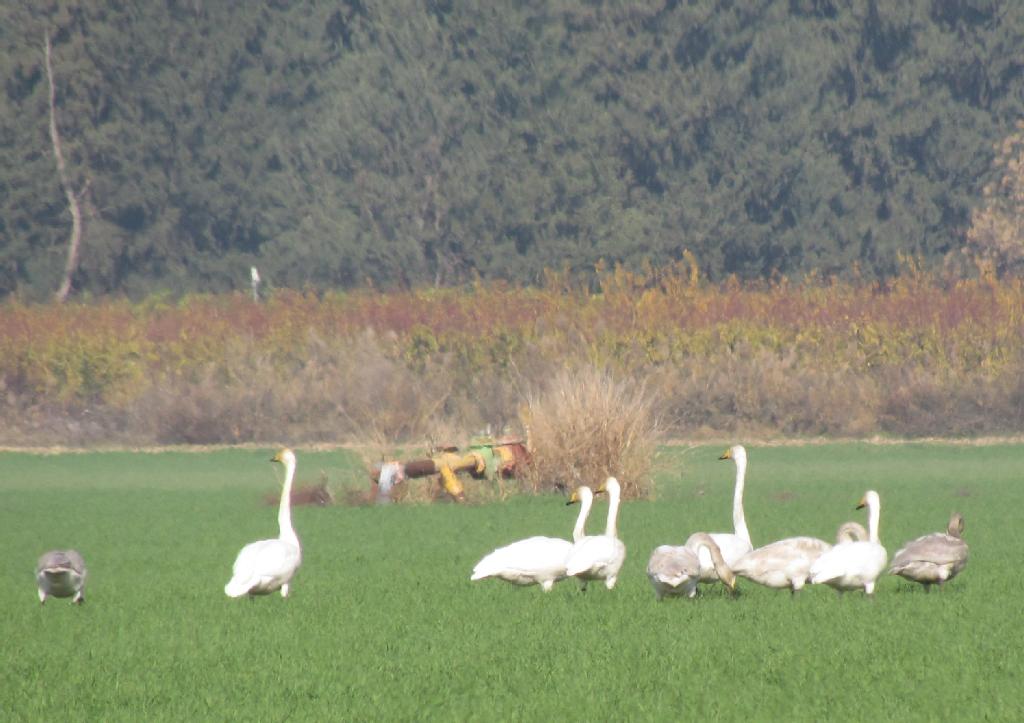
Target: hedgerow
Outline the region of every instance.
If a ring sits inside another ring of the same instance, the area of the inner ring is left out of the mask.
[[[300,441],[419,440],[437,426],[473,431],[517,427],[528,392],[563,370],[602,369],[614,379],[643,381],[664,435],[964,435],[1019,432],[1024,416],[1024,290],[1021,280],[984,277],[953,282],[913,268],[885,283],[862,283],[810,277],[802,281],[706,284],[686,262],[675,267],[641,272],[600,268],[595,289],[574,282],[567,274],[549,272],[541,288],[520,288],[498,282],[384,293],[367,290],[321,294],[280,289],[260,304],[241,294],[156,298],[139,303],[110,299],[64,304],[28,304],[13,298],[0,305],[0,442],[8,444]]]

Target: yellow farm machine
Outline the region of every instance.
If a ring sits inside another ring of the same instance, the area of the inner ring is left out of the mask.
[[[528,463],[530,455],[525,444],[521,439],[510,437],[493,438],[481,437],[472,440],[464,452],[454,445],[442,445],[423,458],[404,461],[395,460],[378,462],[370,470],[371,482],[377,486],[377,502],[387,502],[391,500],[393,487],[407,479],[436,476],[445,492],[456,502],[465,502],[465,489],[458,476],[465,473],[476,479],[487,479],[500,484],[501,480],[521,474]]]

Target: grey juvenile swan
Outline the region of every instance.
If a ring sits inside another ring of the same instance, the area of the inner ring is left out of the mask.
[[[666,596],[685,596],[691,598],[695,597],[700,576],[699,550],[706,547],[714,566],[717,577],[731,590],[735,590],[735,577],[725,561],[718,546],[710,534],[696,533],[689,538],[688,546],[661,545],[652,552],[647,568],[647,574],[659,601]]]
[[[75,605],[84,602],[84,587],[87,575],[87,570],[83,558],[79,552],[73,549],[67,550],[53,550],[45,553],[39,558],[36,568],[36,577],[40,602],[44,605],[48,596],[63,598],[71,597]]]
[[[945,581],[954,578],[965,566],[968,559],[968,546],[962,539],[964,520],[960,513],[954,513],[950,519],[946,533],[934,533],[917,538],[905,544],[894,556],[889,572],[909,580],[923,584],[926,592],[930,591],[930,584],[937,583],[941,586]]]

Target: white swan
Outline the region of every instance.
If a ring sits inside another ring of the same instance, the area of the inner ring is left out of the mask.
[[[241,549],[234,563],[232,577],[225,587],[225,593],[231,598],[269,594],[279,589],[283,598],[288,596],[292,578],[301,563],[301,547],[291,521],[291,492],[296,466],[296,457],[290,449],[284,449],[277,453],[270,461],[284,464],[285,470],[278,515],[279,537],[250,543]]]
[[[733,509],[734,533],[710,533],[712,538],[718,546],[727,565],[731,568],[745,555],[753,550],[745,518],[743,506],[743,496],[747,463],[746,449],[741,445],[735,445],[724,452],[719,458],[721,460],[732,459],[736,466]],[[699,556],[700,564],[700,582],[709,583],[717,582],[719,577],[707,546],[699,544],[697,536],[706,533],[695,533],[684,543]]]
[[[515,542],[493,551],[480,560],[474,568],[470,580],[474,581],[489,578],[497,578],[516,585],[528,585],[539,584],[545,592],[550,591],[555,582],[566,577],[566,560],[573,544],[567,540],[542,536],[536,536]],[[567,505],[580,501],[581,507],[573,532],[573,541],[584,538],[585,524],[593,502],[593,494],[589,487],[581,486],[573,492]]]
[[[84,560],[78,551],[72,549],[68,550],[55,550],[44,553],[37,562],[36,575],[40,604],[44,604],[48,596],[61,598],[72,597],[72,602],[79,604],[84,603],[84,587],[87,575],[87,571]]]
[[[946,533],[934,533],[917,538],[905,544],[895,555],[889,570],[890,574],[900,575],[906,579],[923,584],[926,592],[930,591],[930,584],[937,583],[941,588],[942,583],[956,576],[966,565],[968,558],[968,546],[962,539],[964,521],[961,513],[954,513],[949,521]]]
[[[885,568],[888,554],[879,541],[880,500],[878,494],[872,490],[868,490],[858,505],[857,510],[867,506],[869,511],[868,540],[847,542],[835,546],[823,554],[811,565],[809,582],[816,584],[828,584],[840,592],[862,588],[868,596],[873,594],[876,580]]]
[[[823,554],[833,548],[829,542],[813,537],[799,536],[781,540],[758,548],[743,556],[732,569],[736,575],[768,587],[778,589],[789,588],[793,595],[806,584],[812,564]],[[839,527],[837,533],[837,544],[868,539],[868,533],[858,522],[847,522]]]
[[[698,553],[686,546],[661,545],[652,552],[647,568],[647,574],[659,601],[666,596],[685,596],[691,598],[695,597],[699,580],[700,565]],[[696,533],[690,538],[696,546],[707,548],[716,570],[717,575],[732,591],[735,587],[735,577],[722,556],[718,546],[710,535],[703,533]]]
[[[610,477],[599,487],[598,492],[607,492],[609,497],[609,507],[605,533],[601,535],[583,537],[574,543],[566,561],[566,575],[580,578],[583,591],[590,580],[603,579],[608,590],[614,587],[626,553],[625,545],[617,536],[617,519],[621,493],[620,485],[614,477]]]

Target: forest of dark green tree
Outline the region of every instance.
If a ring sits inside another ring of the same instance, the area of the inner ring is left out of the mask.
[[[996,149],[1024,115],[1024,4],[1018,0],[635,0],[471,1],[261,0],[249,2],[8,0],[0,8],[0,295],[50,299],[66,271],[74,201],[81,214],[79,254],[70,271],[72,296],[173,294],[246,288],[252,264],[273,287],[446,286],[477,277],[530,284],[549,268],[585,273],[599,262],[664,265],[691,252],[708,278],[853,273],[880,279],[895,272],[906,255],[939,265],[960,254],[975,211],[998,173]],[[55,137],[63,148],[65,183],[55,163]]]

